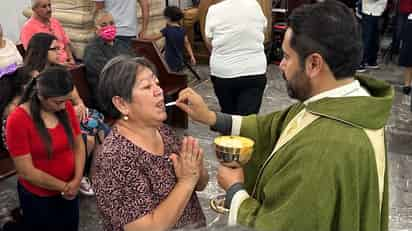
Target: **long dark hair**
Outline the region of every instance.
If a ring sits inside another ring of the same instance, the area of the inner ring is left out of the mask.
[[[31,78],[30,76],[26,75],[19,69],[14,72],[3,76],[0,79],[0,120],[5,119],[5,111],[14,98],[22,95],[24,87],[30,80]],[[4,145],[0,140],[0,149],[5,149]],[[0,126],[0,134],[2,134],[2,130],[2,126]]]
[[[46,98],[64,96],[72,92],[74,87],[71,74],[63,67],[59,66],[52,67],[48,67],[35,78],[30,81],[25,90],[19,104],[29,102],[30,104],[29,110],[33,121],[38,131],[40,136],[44,143],[50,160],[52,156],[52,144],[50,135],[45,125],[40,113],[42,108],[41,102],[39,96]],[[54,113],[58,119],[58,120],[63,126],[69,141],[70,147],[73,148],[74,143],[74,139],[70,121],[66,110],[62,110]]]
[[[30,39],[27,50],[26,54],[27,54],[24,60],[24,70],[26,73],[30,73],[35,70],[40,72],[47,66],[48,62],[48,52],[51,45],[54,40],[58,39],[53,35],[45,33],[37,33]]]
[[[24,87],[30,80],[31,76],[26,75],[22,73],[21,69],[18,69],[12,73],[8,74],[5,75],[0,78],[0,116],[5,116],[3,115],[4,113],[6,108],[15,97],[20,96],[22,95]]]

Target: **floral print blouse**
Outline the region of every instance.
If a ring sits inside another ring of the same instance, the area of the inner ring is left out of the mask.
[[[95,158],[93,180],[93,187],[96,193],[97,206],[103,218],[104,226],[106,231],[119,231],[123,230],[123,226],[133,221],[146,215],[155,209],[168,195],[172,190],[177,182],[172,162],[168,159],[171,153],[179,153],[181,141],[177,137],[170,128],[165,125],[159,129],[164,145],[164,154],[161,156],[150,153],[140,148],[118,133],[118,130],[114,127],[104,141],[102,149],[97,154]],[[202,211],[199,201],[194,191],[182,215],[175,226],[175,228],[188,227],[199,227],[205,225],[205,217]]]

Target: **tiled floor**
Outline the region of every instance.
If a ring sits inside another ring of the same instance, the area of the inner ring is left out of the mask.
[[[392,83],[398,90],[394,104],[393,111],[387,130],[387,138],[389,146],[390,196],[391,217],[390,218],[390,230],[394,231],[407,230],[412,230],[412,155],[412,151],[410,148],[412,144],[412,116],[409,110],[410,101],[399,93],[399,89],[402,79],[402,74],[400,68],[392,65],[384,66],[379,70],[369,73],[380,79],[384,79]],[[211,179],[209,184],[204,192],[198,193],[208,220],[208,229],[219,229],[225,222],[226,218],[215,213],[209,208],[209,199],[214,196],[222,192],[218,187],[215,178],[217,164],[211,144],[213,139],[217,134],[210,131],[206,126],[190,122],[189,129],[183,132],[199,138],[201,144],[206,152],[206,160]],[[283,81],[276,66],[270,64],[268,75],[268,84],[265,92],[261,110],[261,114],[284,108],[295,101],[289,99],[286,93]],[[81,231],[101,230],[101,221],[96,210],[94,198],[81,197]],[[219,109],[210,81],[208,80],[208,70],[206,66],[195,67],[204,81],[191,82],[194,89],[204,97],[210,107],[215,110]],[[2,208],[11,208],[17,206],[17,200],[15,190],[15,183],[16,179],[14,177],[0,183],[0,217],[1,219]]]

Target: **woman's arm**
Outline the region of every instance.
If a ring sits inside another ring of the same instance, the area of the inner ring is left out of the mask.
[[[65,48],[65,52],[67,53],[68,61],[67,59],[65,63],[63,64],[67,66],[71,66],[75,65],[75,61],[71,50],[70,48],[70,44],[67,44]]]
[[[191,45],[187,36],[185,34],[184,40],[184,44],[187,51],[190,57],[191,63],[193,65],[197,64],[196,63],[196,60],[192,50]]]
[[[15,157],[13,159],[18,175],[32,184],[45,189],[58,191],[63,192],[67,189],[67,182],[61,180],[53,176],[34,167],[31,154],[27,152],[27,154]]]
[[[85,163],[85,149],[83,141],[81,134],[80,134],[75,137],[73,150],[75,157],[75,171],[73,179],[68,183],[68,188],[66,192],[65,190],[65,196],[70,197],[74,197],[76,196],[80,186],[80,182],[83,176],[84,167]]]
[[[148,27],[150,11],[149,2],[148,0],[140,0],[137,2],[139,2],[141,10],[142,20],[141,30],[142,31],[138,32],[138,38],[144,37]]]
[[[212,44],[209,38],[205,38],[205,41],[204,41],[207,48],[209,52],[212,52],[213,49]]]
[[[124,226],[125,231],[149,230],[158,231],[169,230],[177,223],[183,212],[194,190],[194,184],[183,182],[178,182],[165,200],[161,202],[157,208],[150,213]]]
[[[76,87],[74,87],[74,89],[72,93],[72,96],[71,101],[75,109],[77,117],[78,117],[80,121],[87,117],[87,109],[85,105],[78,92]]]
[[[156,41],[162,38],[164,36],[160,33],[156,34],[150,35],[145,35],[141,38],[144,40],[152,41]]]

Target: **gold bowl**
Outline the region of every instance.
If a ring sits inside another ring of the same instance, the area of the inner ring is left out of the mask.
[[[219,136],[214,139],[214,143],[216,155],[221,164],[230,167],[239,167],[247,163],[250,159],[253,151],[254,141],[248,138],[239,136]]]

